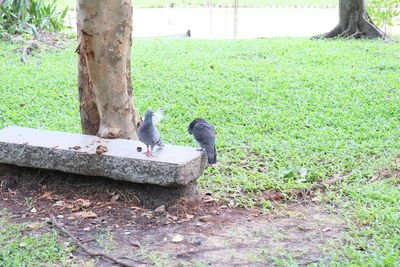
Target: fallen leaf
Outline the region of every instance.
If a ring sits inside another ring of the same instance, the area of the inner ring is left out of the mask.
[[[166,208],[165,205],[162,205],[160,206],[153,211],[156,213],[164,213]]]
[[[186,214],[186,218],[189,219],[189,220],[194,218],[194,215],[188,214]]]
[[[216,68],[212,65],[209,67],[214,70]]]
[[[91,230],[90,227],[86,227],[82,229],[85,231],[90,231]]]
[[[73,209],[75,206],[71,204],[64,202],[66,201],[59,200],[61,201],[57,201],[54,205],[53,203],[53,206],[61,207],[62,208],[66,208]]]
[[[178,234],[179,235],[176,235],[173,239],[172,237],[172,242],[177,243],[182,242],[184,240],[183,236]]]
[[[116,202],[119,198],[119,196],[121,195],[117,194],[115,195],[111,198],[111,202]]]
[[[129,241],[131,245],[135,246],[140,248],[141,246],[141,244],[137,241]]]
[[[68,148],[71,149],[77,150],[81,149],[81,146],[77,145],[76,146],[70,147]]]
[[[26,243],[22,242],[19,244],[19,247],[25,247],[26,245]]]
[[[71,212],[76,212],[81,210],[81,207],[77,206],[75,208],[74,206],[71,210]]]
[[[212,218],[212,216],[210,215],[205,215],[203,216],[202,216],[198,218],[199,220],[199,221],[203,222],[207,222],[211,220]]]
[[[97,154],[99,155],[108,151],[108,148],[104,145],[100,145],[98,146],[97,146],[96,150],[96,154]]]
[[[83,218],[96,218],[97,216],[97,214],[91,211],[82,211],[84,212],[77,213],[77,215]]]
[[[137,210],[142,210],[144,209],[136,206],[131,206],[130,209]]]
[[[53,205],[53,206],[64,207],[65,203],[66,202],[61,200],[59,201],[58,201],[54,204]]]
[[[166,215],[167,219],[169,219],[175,221],[179,219],[180,218],[176,216],[172,216],[168,214],[167,213],[167,217]]]
[[[42,227],[43,227],[43,223],[34,222],[27,225],[27,226],[29,229],[36,230]]]
[[[44,193],[38,198],[42,198],[51,199],[49,197],[54,193],[49,191]]]
[[[19,104],[20,107],[23,107],[27,104]]]
[[[205,203],[207,203],[216,202],[217,200],[213,198],[209,198],[202,201]]]
[[[77,199],[76,202],[79,206],[84,207],[89,207],[91,204],[91,202],[87,200],[83,199]]]
[[[325,232],[326,232],[332,229],[328,227],[326,227],[324,228],[320,231]]]

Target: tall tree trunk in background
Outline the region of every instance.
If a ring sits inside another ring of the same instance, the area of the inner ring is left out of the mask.
[[[386,36],[372,21],[366,10],[365,0],[339,0],[339,24],[331,31],[318,37],[327,38],[333,38],[337,37],[350,38],[379,38],[386,39]]]
[[[131,70],[132,20],[132,8],[130,0],[115,0],[111,1],[97,0],[77,0],[77,25],[79,44],[77,51],[79,55],[78,74],[78,81],[81,121],[83,133],[95,135],[106,138],[118,138],[137,139],[136,130],[139,118],[134,108],[132,99]]]

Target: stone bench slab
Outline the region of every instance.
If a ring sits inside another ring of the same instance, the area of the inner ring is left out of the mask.
[[[86,175],[107,177],[112,179],[140,183],[154,184],[164,186],[185,186],[198,178],[207,166],[207,158],[205,154],[196,150],[196,148],[166,144],[163,148],[156,147],[154,151],[156,157],[148,157],[142,153],[146,151],[146,146],[139,141],[120,139],[103,139],[96,136],[25,128],[13,126],[0,130],[0,163],[29,167],[61,171],[71,173]],[[108,151],[101,154],[96,154],[96,148],[100,145],[106,146]],[[138,151],[140,146],[142,152]]]

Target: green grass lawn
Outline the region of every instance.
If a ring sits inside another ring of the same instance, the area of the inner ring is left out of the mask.
[[[8,211],[0,211],[0,266],[10,267],[19,266],[54,266],[50,263],[60,263],[65,267],[70,254],[71,249],[68,244],[61,243],[58,238],[59,236],[56,231],[38,234],[35,230],[42,228],[44,223],[40,224],[38,223],[10,224],[8,221]]]
[[[369,262],[371,266],[394,266],[399,263],[400,201],[398,162],[400,151],[400,45],[383,43],[379,41],[314,41],[298,38],[286,39],[228,40],[215,41],[182,39],[172,40],[134,39],[132,69],[135,104],[142,114],[149,107],[166,109],[164,120],[158,125],[165,143],[197,146],[187,131],[188,124],[193,118],[204,117],[216,126],[219,165],[209,168],[199,180],[200,187],[226,200],[233,206],[252,206],[260,204],[266,209],[272,205],[261,196],[266,192],[275,190],[286,192],[320,183],[337,176],[344,175],[349,176],[340,186],[327,193],[326,200],[342,207],[340,211],[347,216],[350,230],[344,239],[342,249],[328,253],[326,261],[345,265]],[[17,45],[1,42],[0,47],[0,63],[2,70],[0,77],[0,128],[12,125],[73,132],[80,132],[76,82],[77,60],[74,43],[66,49],[50,51],[31,59],[29,64],[23,66],[18,55],[10,52]],[[368,183],[371,178],[380,174],[384,170],[393,170],[387,180]]]
[[[235,0],[213,0],[209,1],[201,0],[180,0],[176,1],[156,0],[132,0],[132,5],[136,8],[141,8],[164,7],[168,6],[172,3],[174,3],[176,7],[193,7],[208,6],[210,2],[216,6],[233,6]],[[260,7],[283,6],[333,6],[338,5],[338,0],[239,0],[239,6],[244,7]],[[61,7],[69,6],[70,8],[74,8],[76,4],[76,0],[57,0],[58,5]]]

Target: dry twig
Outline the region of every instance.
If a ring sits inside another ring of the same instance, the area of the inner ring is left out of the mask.
[[[147,264],[149,263],[145,262],[129,258],[129,260],[137,263],[137,264],[132,264],[125,261],[120,260],[112,255],[107,253],[107,252],[95,250],[88,248],[81,242],[71,233],[60,224],[54,216],[54,215],[50,214],[50,218],[53,224],[63,233],[69,236],[75,243],[75,244],[87,253],[92,256],[98,256],[106,258],[122,266],[132,267],[137,266],[138,262],[139,263],[142,264]]]

